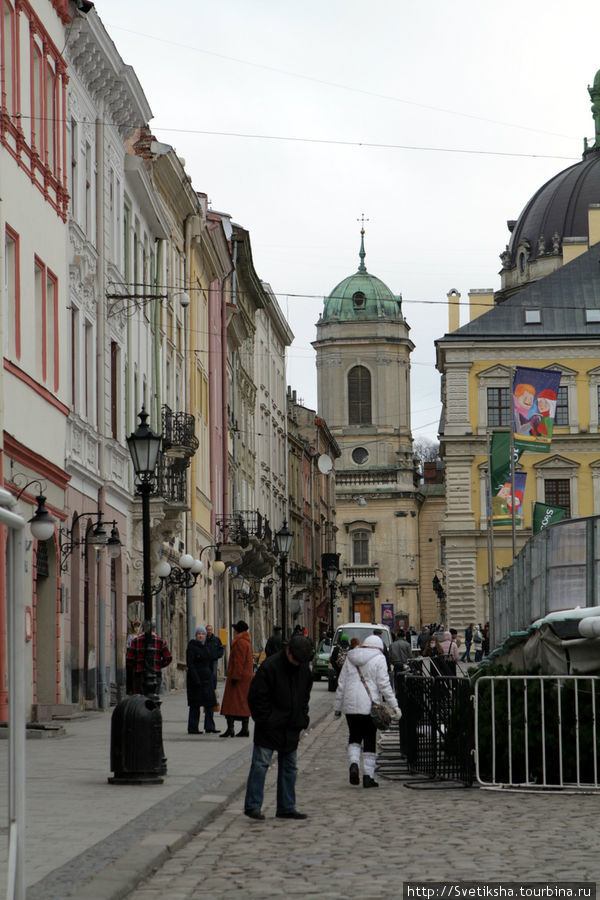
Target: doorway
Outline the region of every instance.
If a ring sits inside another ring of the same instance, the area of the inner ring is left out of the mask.
[[[354,599],[352,620],[355,620],[357,613],[360,617],[359,621],[368,623],[374,621],[373,616],[373,593],[357,593]]]
[[[37,542],[35,562],[35,583],[36,671],[36,703],[51,705],[57,703],[58,679],[57,635],[57,585],[56,556],[50,542]]]

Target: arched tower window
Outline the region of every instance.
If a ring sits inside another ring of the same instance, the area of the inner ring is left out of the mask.
[[[371,424],[371,378],[369,370],[365,367],[360,365],[352,368],[348,375],[349,424]]]

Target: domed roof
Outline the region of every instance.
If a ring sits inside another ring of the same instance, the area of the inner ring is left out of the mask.
[[[324,309],[321,321],[328,319],[349,320],[361,320],[383,317],[402,321],[401,296],[395,296],[385,283],[375,276],[368,273],[365,264],[364,227],[361,231],[360,262],[357,272],[341,281],[325,300]]]
[[[588,208],[590,203],[600,203],[600,69],[595,76],[593,85],[587,89],[593,103],[591,107],[595,130],[595,140],[590,146],[585,138],[583,160],[556,175],[541,187],[524,208],[517,221],[508,223],[512,233],[507,249],[501,256],[504,270],[511,269],[525,262],[530,263],[541,257],[550,255],[559,256],[565,238],[588,238]]]
[[[586,237],[588,233],[588,204],[600,202],[600,149],[586,153],[582,161],[558,173],[539,189],[522,211],[513,229],[508,248],[509,259],[503,260],[505,267],[510,268],[516,266],[519,249],[526,243],[528,252],[527,257],[530,262],[545,254],[557,251],[557,241],[561,244],[566,237]]]

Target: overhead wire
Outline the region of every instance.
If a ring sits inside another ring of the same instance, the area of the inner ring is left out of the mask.
[[[320,78],[315,76],[279,68],[274,66],[208,50],[203,48],[134,30],[113,24],[113,28],[130,34],[206,55],[216,58],[252,67],[325,86],[333,87],[337,89],[424,109],[438,113],[442,113],[488,123],[550,136],[572,139],[572,135],[568,135],[535,128],[525,125],[501,121],[487,117],[412,100]]]

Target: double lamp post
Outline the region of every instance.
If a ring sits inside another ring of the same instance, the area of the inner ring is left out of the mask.
[[[111,769],[114,775],[108,782],[116,784],[162,783],[166,770],[162,736],[162,721],[158,691],[159,681],[154,662],[154,644],[152,632],[153,595],[151,573],[150,496],[153,491],[155,480],[155,473],[162,441],[162,436],[155,433],[147,423],[148,415],[143,407],[139,415],[140,425],[127,439],[136,478],[136,489],[142,500],[143,594],[144,606],[144,632],[143,693],[128,696],[114,708],[111,725]]]

